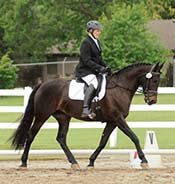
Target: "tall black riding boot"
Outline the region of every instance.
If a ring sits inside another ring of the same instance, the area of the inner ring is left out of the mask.
[[[84,100],[83,107],[83,111],[81,117],[83,118],[87,118],[88,116],[91,120],[92,119],[97,115],[94,113],[92,113],[91,108],[91,103],[94,96],[95,90],[94,86],[91,84],[90,84],[88,88],[86,90]]]

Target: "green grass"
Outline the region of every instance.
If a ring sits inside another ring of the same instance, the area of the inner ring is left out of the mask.
[[[95,149],[98,145],[102,133],[102,129],[70,129],[68,135],[68,144],[71,149]],[[32,149],[60,149],[60,147],[57,142],[56,140],[57,130],[41,130],[38,134],[33,144],[32,145]],[[159,146],[162,149],[175,149],[174,134],[174,129],[150,129],[154,131],[155,131]],[[121,149],[127,148],[131,149],[135,147],[134,146],[130,139],[126,136],[119,130],[118,131],[118,135],[117,137],[118,139],[116,148]],[[6,142],[12,134],[13,130],[0,130],[1,139],[0,140],[0,149],[10,149],[10,142]],[[146,132],[149,129],[133,129],[137,136],[139,137],[140,141],[142,147],[144,147],[144,143]],[[109,144],[107,144],[106,148],[109,148]]]
[[[96,148],[97,145],[102,132],[102,129],[76,129],[78,130],[72,129],[71,128],[68,134],[68,143],[71,149],[77,148],[75,149],[83,148],[87,148],[85,149],[92,148]],[[32,146],[33,149],[56,149],[60,148],[56,140],[57,132],[57,130],[48,130],[42,129],[44,130],[40,130],[40,131],[36,137],[34,142]],[[10,149],[10,142],[7,142],[7,141],[12,134],[13,132],[13,130],[0,130],[1,139],[0,140],[0,149]]]
[[[0,106],[23,106],[23,104],[24,98],[21,96],[12,96],[4,97],[6,96],[1,96],[0,99]]]
[[[24,101],[23,97],[17,96],[12,96],[6,97],[2,96],[4,97],[0,97],[0,106],[22,106],[23,104],[23,99]],[[175,101],[171,99],[175,99],[175,94],[160,94],[159,96],[158,94],[158,99],[157,104],[175,104]],[[135,95],[132,101],[133,104],[145,104],[144,100],[144,96],[142,95]]]
[[[0,113],[0,123],[3,122],[7,122],[11,123],[15,122],[19,122],[23,114],[21,113]],[[56,122],[56,120],[52,117],[51,117],[46,121],[51,122]]]
[[[127,118],[127,121],[175,121],[175,112],[171,111],[165,112],[160,111],[153,112],[149,112],[149,111],[145,113],[143,112],[132,112],[134,111],[130,112]],[[19,122],[19,120],[22,115],[22,113],[0,113],[0,122]],[[52,117],[50,118],[49,118],[48,122],[56,122],[56,120]],[[71,121],[80,121],[73,118],[72,117]]]
[[[130,112],[127,118],[127,121],[175,121],[175,112],[173,111],[169,111],[165,112],[164,110],[164,112],[160,111],[159,113],[159,111],[153,112],[149,111],[145,112],[132,112],[134,111]]]
[[[175,100],[172,99],[175,99],[175,94],[159,94],[157,98],[157,104],[175,104]],[[144,95],[140,95],[142,94],[138,95],[135,95],[132,101],[133,104],[145,104],[144,99]]]
[[[19,122],[20,117],[21,119],[22,114],[23,113],[0,113],[0,122]]]

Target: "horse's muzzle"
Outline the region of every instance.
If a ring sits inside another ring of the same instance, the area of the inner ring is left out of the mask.
[[[145,93],[145,98],[144,99],[147,104],[150,105],[157,103],[157,94],[151,94],[153,95],[148,94],[150,95],[146,94]]]

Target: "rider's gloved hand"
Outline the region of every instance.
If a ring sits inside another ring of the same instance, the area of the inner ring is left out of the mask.
[[[99,71],[99,73],[103,74],[108,73],[107,68],[105,67],[101,67]]]
[[[111,75],[112,73],[111,68],[107,67],[107,69],[106,67],[108,75]]]

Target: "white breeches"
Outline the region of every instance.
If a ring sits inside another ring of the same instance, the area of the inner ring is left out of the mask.
[[[91,74],[88,75],[84,77],[81,78],[88,84],[86,85],[88,85],[92,84],[96,90],[98,86],[98,82],[96,76],[97,75]]]

